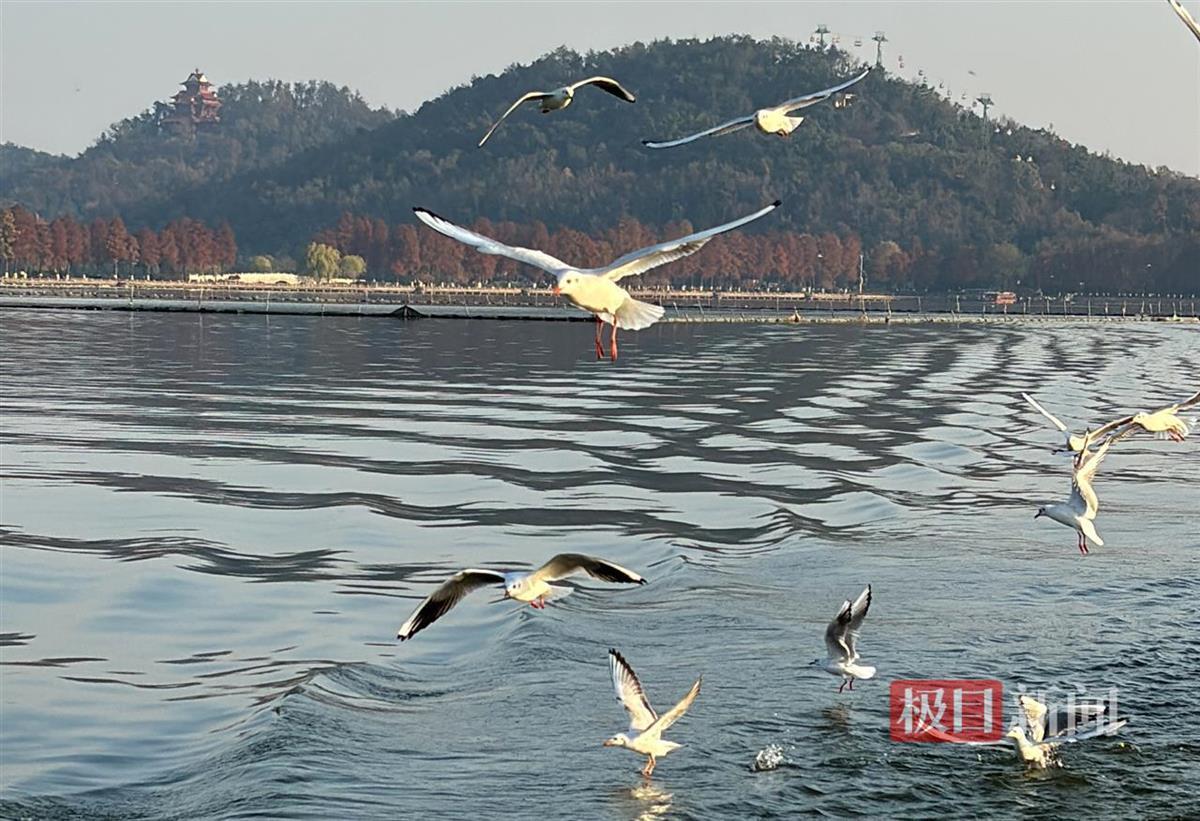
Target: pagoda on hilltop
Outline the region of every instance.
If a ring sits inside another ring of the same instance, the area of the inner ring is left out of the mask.
[[[219,112],[221,103],[212,84],[198,67],[181,84],[185,87],[175,94],[170,103],[160,104],[160,124],[170,127],[189,129],[212,125],[220,122]]]

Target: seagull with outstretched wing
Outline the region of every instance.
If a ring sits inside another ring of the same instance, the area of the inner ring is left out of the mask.
[[[527,603],[536,609],[544,609],[547,601],[568,594],[572,588],[551,583],[582,573],[602,581],[617,583],[645,584],[646,580],[638,574],[607,560],[578,553],[563,553],[555,556],[532,572],[511,571],[504,572],[482,569],[465,569],[452,576],[421,602],[398,631],[397,638],[403,642],[431,624],[455,606],[467,595],[477,589],[495,584],[503,586],[504,597]]]
[[[518,98],[491,127],[478,144],[481,148],[506,118],[517,108],[526,102],[537,101],[543,114],[562,109],[570,105],[578,88],[589,85],[594,86],[627,102],[634,103],[637,99],[616,80],[602,76],[594,76],[551,91],[531,91]]]
[[[828,658],[812,662],[825,671],[843,679],[838,690],[839,694],[847,685],[852,691],[854,679],[872,679],[876,673],[876,667],[858,664],[857,642],[862,624],[869,609],[872,599],[871,585],[868,585],[853,602],[845,600],[834,618],[826,628],[825,637]]]
[[[1057,417],[1051,413],[1032,397],[1025,393],[1021,393],[1022,398],[1036,410],[1051,422],[1057,429],[1065,435],[1065,449],[1055,449],[1055,453],[1068,452],[1078,454],[1089,448],[1096,442],[1120,428],[1129,424],[1134,421],[1134,415],[1128,415],[1109,422],[1093,430],[1086,430],[1082,436],[1071,433],[1066,425]]]
[[[623,706],[630,718],[629,732],[617,734],[604,742],[604,746],[624,747],[649,758],[641,773],[647,777],[651,775],[655,767],[657,758],[664,756],[683,745],[662,739],[662,734],[685,714],[700,692],[702,678],[698,678],[684,697],[670,710],[660,717],[650,705],[640,681],[630,665],[616,649],[609,649],[610,671],[618,702]]]
[[[737,118],[717,126],[686,137],[670,140],[642,140],[647,148],[661,149],[679,146],[707,137],[721,136],[753,126],[762,133],[787,137],[800,126],[805,118],[801,116],[791,116],[792,112],[803,109],[825,100],[863,80],[871,72],[869,67],[854,78],[832,87],[788,100],[776,106],[760,109],[752,114]]]
[[[600,333],[604,322],[611,324],[610,357],[615,361],[617,357],[617,329],[640,330],[650,326],[664,315],[663,307],[635,299],[617,283],[625,277],[634,276],[697,252],[714,236],[740,227],[761,218],[781,205],[779,200],[753,213],[722,225],[631,252],[600,268],[581,268],[572,266],[540,250],[510,246],[453,223],[424,208],[417,207],[413,209],[419,220],[436,231],[474,248],[481,253],[503,256],[541,269],[556,277],[555,295],[566,296],[575,306],[596,315],[595,343],[597,358],[605,357]]]

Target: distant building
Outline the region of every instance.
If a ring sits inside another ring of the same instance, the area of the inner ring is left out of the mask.
[[[159,121],[162,126],[177,129],[190,130],[219,123],[221,103],[212,84],[197,67],[182,84],[184,88],[176,93],[170,102],[159,104]]]

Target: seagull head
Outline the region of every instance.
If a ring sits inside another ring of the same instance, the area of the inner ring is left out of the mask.
[[[1034,517],[1035,520],[1043,516],[1047,515],[1045,507],[1040,507]]]
[[[628,737],[623,733],[618,733],[618,734],[610,738],[603,742],[603,746],[608,747],[627,747],[629,743]]]
[[[564,294],[571,297],[577,289],[581,281],[579,276],[574,273],[566,273],[559,278],[557,284],[553,287],[552,291],[556,296]]]
[[[526,586],[526,579],[521,577],[506,580],[504,598],[518,598],[518,594]]]

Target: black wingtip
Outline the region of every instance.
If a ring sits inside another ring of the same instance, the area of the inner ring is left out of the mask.
[[[773,206],[774,207],[779,207],[782,203],[783,202],[779,199],[778,199],[774,201]]]
[[[637,583],[641,585],[644,585],[648,583],[648,580],[644,578],[640,578]]]

